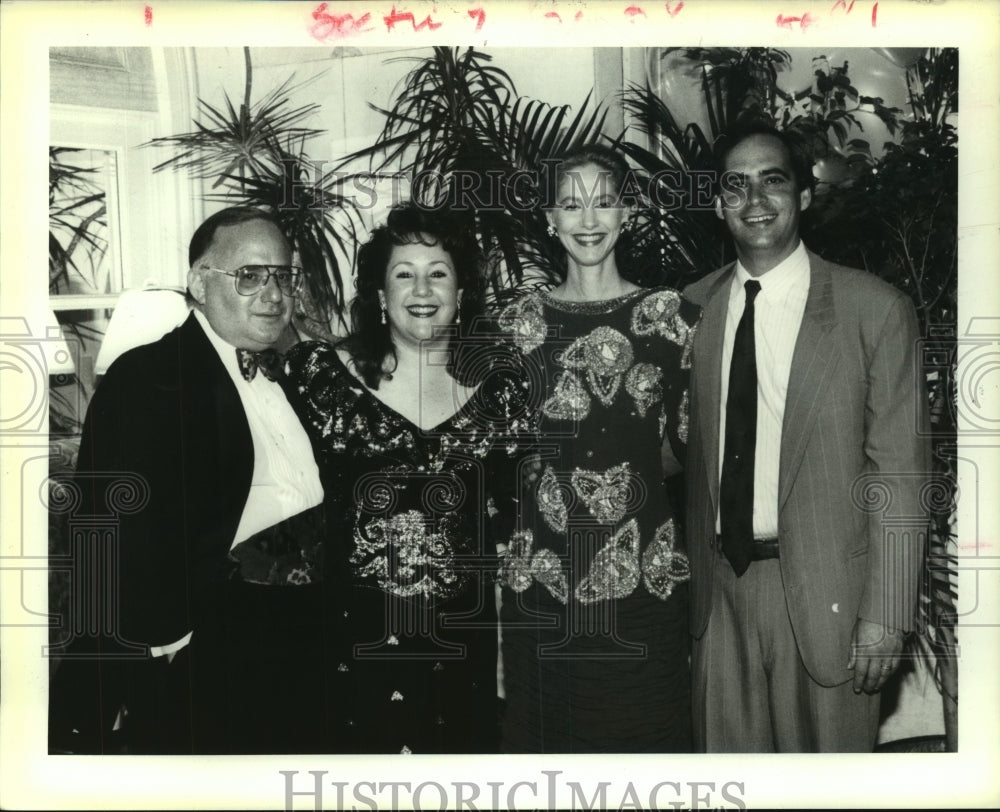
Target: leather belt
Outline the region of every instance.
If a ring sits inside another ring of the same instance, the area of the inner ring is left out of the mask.
[[[755,561],[772,559],[776,559],[780,557],[780,550],[778,538],[767,538],[765,539],[754,539],[751,561]],[[722,548],[721,541],[721,537],[717,535],[716,540],[717,550],[721,552]]]

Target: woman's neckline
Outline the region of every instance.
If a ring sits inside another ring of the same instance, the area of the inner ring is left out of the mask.
[[[344,372],[353,382],[357,386],[371,398],[378,403],[381,408],[391,413],[422,435],[435,434],[441,433],[441,429],[469,409],[472,401],[478,394],[482,384],[475,386],[457,410],[434,425],[426,428],[417,423],[384,400],[359,377],[341,355],[341,351],[334,347],[334,353]]]
[[[542,291],[539,295],[546,304],[558,310],[592,312],[601,312],[612,309],[640,295],[648,289],[641,287],[614,297],[604,299],[582,300],[568,300],[554,297],[548,291]]]

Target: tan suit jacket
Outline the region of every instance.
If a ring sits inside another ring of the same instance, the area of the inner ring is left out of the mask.
[[[838,685],[853,677],[847,666],[853,627],[858,616],[906,631],[913,628],[919,572],[924,551],[926,520],[921,504],[929,466],[924,381],[918,358],[918,331],[913,305],[905,295],[870,273],[833,265],[810,253],[810,287],[791,367],[782,428],[779,482],[780,565],[786,603],[801,657],[811,677],[822,685]],[[692,354],[691,423],[687,471],[687,538],[692,574],[691,634],[700,639],[712,610],[713,567],[730,565],[716,551],[715,532],[719,487],[719,433],[722,342],[734,263],[715,272],[686,289],[685,295],[704,309]]]

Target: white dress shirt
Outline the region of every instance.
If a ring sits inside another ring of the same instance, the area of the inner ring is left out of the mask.
[[[309,439],[279,384],[258,373],[249,383],[240,371],[235,348],[215,333],[202,311],[193,310],[195,316],[233,381],[246,414],[253,443],[254,467],[250,491],[231,547],[259,532],[322,502],[323,490]],[[184,638],[166,646],[151,647],[152,656],[174,653],[184,647],[191,639],[190,631]]]
[[[755,538],[776,538],[778,534],[778,483],[782,426],[789,376],[795,344],[804,312],[809,288],[810,272],[808,255],[801,240],[791,255],[768,272],[754,277],[738,261],[730,291],[722,351],[719,438],[719,467],[720,479],[724,455],[726,410],[730,368],[736,329],[745,307],[745,282],[755,278],[762,288],[754,300],[754,332],[758,387],[758,397],[754,481],[753,527]],[[716,530],[720,532],[718,515]]]
[[[237,390],[248,420],[254,449],[254,468],[251,487],[232,546],[263,530],[322,502],[323,491],[309,438],[279,384],[258,373],[249,383],[240,371],[235,348],[216,334],[202,312],[195,310],[195,315],[219,355]]]

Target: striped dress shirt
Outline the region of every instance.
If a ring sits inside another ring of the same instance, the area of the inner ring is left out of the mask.
[[[792,358],[807,299],[810,276],[808,255],[801,240],[791,255],[773,269],[753,278],[738,261],[728,303],[721,366],[721,392],[719,438],[719,466],[720,478],[724,454],[726,410],[730,368],[736,329],[745,307],[745,281],[755,278],[762,286],[755,300],[754,330],[758,386],[757,432],[755,458],[753,523],[754,538],[776,538],[778,534],[778,487],[782,424]],[[715,532],[720,532],[718,515]]]

